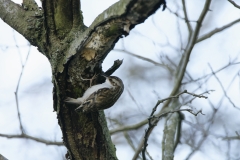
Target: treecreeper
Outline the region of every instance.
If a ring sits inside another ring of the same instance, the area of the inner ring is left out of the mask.
[[[78,107],[74,110],[78,112],[83,112],[87,113],[91,112],[95,112],[99,110],[103,110],[109,108],[114,105],[121,95],[124,89],[124,85],[121,79],[115,76],[104,76],[106,79],[104,83],[91,86],[85,91],[82,97],[76,99],[68,97],[65,101],[66,103],[71,104],[78,105]]]

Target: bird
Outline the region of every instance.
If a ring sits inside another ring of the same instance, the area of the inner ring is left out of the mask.
[[[121,95],[124,89],[124,85],[121,79],[115,76],[108,76],[103,75],[106,79],[104,83],[91,86],[85,91],[82,97],[76,99],[68,97],[65,101],[67,103],[71,104],[80,105],[74,110],[77,112],[81,112],[81,111],[85,113],[94,112],[101,110],[103,110],[109,108],[115,104],[115,103]]]

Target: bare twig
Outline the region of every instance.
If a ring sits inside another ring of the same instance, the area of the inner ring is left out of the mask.
[[[221,139],[226,140],[240,140],[240,136],[231,136],[227,137],[224,137]]]
[[[114,49],[113,51],[122,52],[132,56],[140,59],[151,63],[157,66],[159,66],[165,68],[169,70],[167,65],[161,64],[148,58],[140,56],[125,50],[118,49]]]
[[[127,131],[123,131],[125,132],[123,133],[125,138],[126,138],[126,139],[128,143],[131,147],[133,150],[134,151],[136,151],[136,147],[134,145],[132,140]]]
[[[140,128],[149,122],[148,121],[147,119],[145,120],[144,120],[136,124],[128,126],[124,126],[111,130],[110,131],[111,136],[112,135],[119,132],[130,130],[136,130]]]
[[[185,21],[192,22],[197,22],[195,21],[186,19],[186,18],[181,16],[176,12],[172,11],[168,6],[167,9],[170,13],[171,13],[175,15],[177,15],[175,16]]]
[[[150,159],[151,160],[153,160],[152,156],[151,156],[147,150],[146,148],[146,152]]]
[[[188,21],[183,17],[181,17],[178,13],[173,11],[168,7],[167,6],[167,10],[171,13],[175,15],[177,15],[175,16],[185,21]]]
[[[136,105],[139,109],[140,107],[136,100],[128,88],[127,87],[127,91],[129,95],[132,100]]]
[[[240,137],[239,133],[236,131],[235,132],[237,135],[238,136]]]
[[[190,83],[195,82],[208,77],[209,78],[214,75],[212,73],[208,73],[210,74],[207,74],[202,77],[186,82],[181,83],[184,85]],[[217,73],[227,68],[228,67],[233,66],[231,65],[236,65],[240,64],[240,62],[236,62],[232,63],[234,62],[230,62],[221,68],[213,72]]]
[[[18,45],[17,44],[17,40],[16,42],[15,35],[14,37],[13,35],[16,46],[17,49],[20,57],[22,67],[20,75],[18,81],[16,89],[14,93],[15,95],[16,104],[18,116],[19,123],[21,132],[22,132],[22,134],[24,133],[24,129],[22,124],[20,112],[18,98],[18,91],[20,83],[24,69],[25,66],[27,62],[29,54],[30,54],[31,49],[31,45],[29,43],[29,49],[24,63],[22,60],[21,53]]]
[[[0,137],[13,138],[21,138],[33,140],[38,142],[43,143],[47,145],[52,145],[63,146],[63,142],[58,142],[48,141],[43,139],[30,136],[24,133],[21,134],[17,135],[19,134],[14,135],[6,134],[0,134]]]
[[[172,96],[158,101],[152,110],[152,111],[148,120],[149,127],[146,131],[144,136],[143,139],[139,145],[137,150],[134,155],[133,160],[137,159],[138,156],[141,151],[144,155],[142,156],[145,156],[145,152],[147,145],[147,140],[150,134],[156,125],[162,117],[170,113],[172,113],[182,111],[187,111],[196,116],[200,113],[202,114],[201,109],[199,112],[195,113],[190,109],[182,109],[170,111],[164,113],[158,114],[154,116],[153,114],[154,114],[159,104],[170,99],[177,98],[179,98],[179,96],[185,93],[191,95],[195,96],[193,97],[203,98],[207,98],[206,96],[194,94],[195,93],[191,93],[186,90],[183,90],[185,91],[179,93],[175,96]],[[144,160],[144,157],[143,158]],[[146,160],[146,157],[145,158]]]
[[[192,150],[185,159],[187,160],[190,159],[193,154],[198,150],[199,150],[202,145],[206,139],[208,135],[209,131],[211,127],[214,122],[214,119],[221,106],[220,103],[218,106],[220,107],[216,108],[212,107],[214,108],[213,111],[212,115],[211,115],[209,120],[209,124],[206,124],[206,127],[202,127],[201,131],[204,133],[202,133],[203,135],[198,142],[197,145],[191,146],[192,148]],[[209,98],[208,102],[210,103],[211,102]],[[213,103],[209,104],[211,105]]]
[[[240,9],[240,5],[238,5],[232,0],[227,0],[237,8]]]
[[[184,90],[184,91],[179,93],[175,96],[171,96],[167,98],[160,100],[159,100],[153,109],[150,115],[150,117],[152,117],[160,103],[162,103],[167,100],[175,98],[179,98],[179,96],[185,93],[199,98],[203,98],[207,99],[208,97],[202,95],[198,95],[193,93],[191,93],[186,90]]]
[[[231,136],[227,137],[224,137],[221,139],[226,140],[240,140],[240,136]]]
[[[178,66],[178,70],[175,72],[179,74],[177,74],[175,80],[175,86],[174,86],[170,95],[171,96],[176,95],[181,85],[182,80],[184,75],[186,71],[186,69],[190,56],[192,50],[196,42],[197,38],[199,34],[200,29],[202,25],[203,20],[205,17],[209,8],[211,1],[212,0],[207,0],[205,4],[202,12],[197,22],[197,24],[193,33],[186,48],[186,50],[180,61]],[[169,100],[164,106],[163,108],[165,108],[170,102]]]
[[[195,116],[197,116],[200,112],[200,114],[205,115],[202,112],[202,110],[200,110],[196,113],[194,113],[192,109],[179,109],[177,110],[169,111],[161,114],[160,116],[155,117],[153,116],[149,118],[149,124],[148,122],[149,126],[147,130],[146,128],[144,139],[144,146],[142,150],[142,154],[143,160],[146,160],[145,152],[148,145],[147,142],[151,132],[153,129],[157,124],[160,119],[170,113],[180,112],[182,111],[186,111],[194,115]]]
[[[110,134],[112,135],[119,132],[130,130],[136,130],[142,127],[148,123],[148,119],[146,119],[136,124],[127,126],[123,126],[115,129],[110,130]],[[154,108],[161,103],[163,103],[160,101],[164,101],[163,102],[167,100],[168,100],[168,98],[164,98],[166,99],[159,100],[155,106]],[[198,95],[199,96],[202,98],[206,98],[208,97],[202,96],[202,95],[206,93],[209,93],[209,91],[205,91],[207,92],[204,92]],[[194,96],[194,98],[184,104],[182,105],[184,105],[190,102],[194,99],[196,98]],[[181,94],[185,93],[186,90],[182,92],[177,95],[180,96],[179,94]],[[161,113],[159,113],[155,116],[157,116],[161,115]],[[172,98],[177,98],[176,96],[172,96]],[[192,93],[188,92],[188,94],[192,95]],[[212,91],[214,90],[209,90]]]
[[[228,158],[226,159],[231,159],[230,156],[231,158],[230,154],[231,146],[231,141],[227,140],[226,144],[227,142],[227,149],[226,154]],[[226,136],[228,136],[228,133],[227,128],[225,124],[223,124],[223,126]]]
[[[208,38],[209,38],[215,34],[220,32],[230,27],[239,22],[240,22],[240,19],[238,19],[230,23],[219,28],[217,28],[201,36],[197,39],[196,43],[200,42]]]
[[[123,131],[123,134],[126,139],[128,143],[131,147],[133,150],[134,151],[136,151],[136,147],[135,147],[131,138],[129,135],[130,134],[126,131]],[[113,121],[117,124],[121,126],[124,125],[116,119],[110,119],[109,117],[109,120]]]
[[[233,106],[235,108],[240,110],[240,108],[235,105],[227,94],[225,89],[224,88],[223,84],[221,82],[213,70],[210,64],[208,64],[210,69],[211,69],[212,73],[220,85],[225,96]]]
[[[188,39],[189,41],[192,33],[192,28],[190,23],[189,23],[187,11],[186,7],[185,0],[182,0],[184,15],[186,24],[187,24],[189,35],[188,34]]]

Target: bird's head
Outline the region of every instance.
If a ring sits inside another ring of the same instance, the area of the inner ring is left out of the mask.
[[[103,75],[106,79],[106,83],[114,87],[114,88],[117,87],[123,87],[123,83],[121,79],[115,76],[107,76],[102,74],[102,77]]]
[[[110,76],[105,79],[108,80],[111,84],[113,87],[123,86],[123,83],[121,79],[117,77],[113,76]]]

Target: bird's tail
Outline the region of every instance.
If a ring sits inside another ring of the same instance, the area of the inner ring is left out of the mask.
[[[81,98],[74,99],[74,98],[67,97],[64,101],[65,102],[70,104],[81,105],[82,103],[82,102]]]

